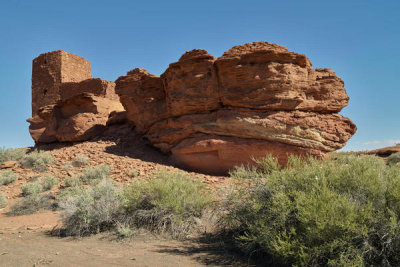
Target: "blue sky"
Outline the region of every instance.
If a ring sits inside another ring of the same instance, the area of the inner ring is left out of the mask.
[[[299,1],[255,1],[214,0],[190,1],[143,1],[39,0],[33,1],[9,0],[0,2],[0,146],[19,147],[33,145],[25,120],[31,116],[31,77],[32,59],[45,52],[61,49],[84,57],[91,62],[93,76],[113,81],[135,67],[145,68],[153,74],[161,74],[171,62],[177,61],[184,52],[196,48],[203,48],[216,57],[235,45],[256,41],[266,41],[282,45],[295,52],[306,54],[315,67],[327,67],[332,69],[345,81],[345,87],[350,98],[349,106],[340,113],[352,119],[358,127],[358,132],[346,145],[345,150],[363,150],[400,143],[400,48],[400,1],[391,0]]]

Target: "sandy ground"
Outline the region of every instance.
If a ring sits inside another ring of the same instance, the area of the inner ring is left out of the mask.
[[[39,146],[40,150],[48,150],[54,157],[55,163],[48,167],[47,171],[40,173],[33,170],[16,166],[11,169],[18,175],[18,179],[14,183],[0,187],[0,191],[7,197],[8,206],[0,210],[0,266],[104,266],[235,266],[247,265],[222,249],[216,244],[212,245],[193,241],[179,241],[167,239],[149,234],[139,234],[129,239],[119,239],[111,233],[81,238],[61,238],[50,234],[52,230],[61,225],[59,213],[51,211],[40,211],[32,215],[10,216],[6,214],[11,205],[22,198],[20,187],[24,184],[38,176],[46,174],[52,175],[60,180],[60,184],[53,189],[51,193],[56,194],[63,186],[64,177],[80,175],[85,167],[77,167],[67,170],[65,166],[67,162],[73,161],[78,154],[86,154],[89,159],[88,166],[95,166],[101,164],[108,164],[113,167],[111,178],[120,184],[127,183],[131,180],[126,171],[134,168],[139,175],[133,179],[147,179],[150,174],[158,169],[165,169],[173,171],[179,170],[168,157],[149,146],[139,135],[134,134],[123,138],[106,138],[79,143],[69,144],[52,144]],[[201,180],[212,190],[226,185],[230,178],[213,176],[190,172],[186,172],[188,177]]]

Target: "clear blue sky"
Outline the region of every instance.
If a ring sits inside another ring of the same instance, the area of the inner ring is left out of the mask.
[[[235,45],[256,41],[266,41],[283,45],[292,51],[306,54],[315,67],[327,67],[333,69],[344,81],[351,103],[340,113],[353,120],[358,127],[358,132],[348,143],[344,150],[360,150],[400,143],[400,0],[390,0],[298,1],[264,1],[205,0],[199,1],[138,1],[44,0],[28,1],[9,0],[0,2],[0,146],[17,147],[33,145],[25,120],[31,116],[31,60],[43,52],[61,49],[81,56],[91,61],[93,76],[113,81],[135,67],[145,68],[153,74],[161,74],[171,62],[177,61],[184,52],[196,48],[202,48],[217,56]]]

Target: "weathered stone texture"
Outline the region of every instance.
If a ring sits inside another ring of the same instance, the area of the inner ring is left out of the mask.
[[[167,153],[171,152],[178,162],[189,169],[206,172],[223,173],[235,165],[251,163],[251,157],[261,157],[269,154],[278,157],[280,163],[284,165],[289,154],[302,156],[309,155],[325,158],[326,153],[342,148],[356,130],[356,126],[348,119],[336,113],[348,104],[349,98],[346,93],[343,82],[331,69],[313,69],[310,60],[304,55],[291,52],[281,46],[264,42],[256,42],[233,47],[224,53],[222,57],[216,59],[205,50],[197,49],[185,53],[178,62],[172,63],[160,77],[153,75],[142,69],[136,69],[121,77],[116,82],[116,90],[127,112],[127,118],[135,124],[140,132],[144,134],[154,146]]]
[[[29,119],[30,125],[29,129],[32,137],[36,142],[46,143],[58,141],[81,141],[90,139],[99,135],[105,129],[109,115],[113,112],[120,112],[124,110],[115,91],[115,83],[97,78],[91,78],[90,67],[90,63],[86,60],[78,56],[62,51],[55,51],[49,53],[43,54],[34,60],[33,66],[32,85],[32,97],[33,117]]]
[[[64,51],[59,50],[43,54],[33,60],[32,71],[32,116],[36,115],[40,108],[48,105],[55,104],[60,98],[60,85],[65,82],[78,82],[92,77],[91,73],[90,64],[88,61],[76,55],[70,54]]]

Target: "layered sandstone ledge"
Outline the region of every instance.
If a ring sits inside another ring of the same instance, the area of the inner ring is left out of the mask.
[[[178,62],[172,63],[160,77],[150,74],[144,69],[135,69],[116,80],[116,91],[127,112],[127,118],[135,124],[138,131],[145,135],[153,145],[166,153],[170,152],[181,165],[197,171],[217,173],[224,173],[235,165],[252,163],[252,159],[270,154],[277,157],[281,164],[285,164],[289,154],[323,157],[329,152],[342,148],[350,137],[356,132],[356,127],[349,119],[337,114],[348,102],[349,98],[345,91],[343,82],[331,69],[313,69],[310,61],[306,56],[292,52],[281,46],[264,42],[255,42],[234,47],[223,54],[221,58],[216,58],[204,50],[196,49],[185,53]]]
[[[197,171],[211,173],[225,173],[235,165],[253,163],[252,159],[270,154],[277,157],[281,164],[285,164],[289,155],[325,157],[327,153],[342,148],[356,131],[356,126],[348,119],[338,114],[348,103],[349,99],[344,88],[344,82],[330,69],[313,69],[310,60],[304,55],[291,52],[281,46],[265,42],[256,42],[233,47],[217,59],[204,50],[197,49],[187,52],[176,62],[171,64],[161,76],[149,74],[146,70],[137,68],[118,78],[115,83],[91,78],[90,63],[80,57],[61,51],[44,54],[35,59],[32,80],[33,118],[29,119],[31,135],[36,142],[71,141],[87,140],[100,134],[109,123],[125,120],[123,115],[156,147],[166,153],[171,153],[175,160],[184,167]],[[126,113],[117,113],[125,109]]]

